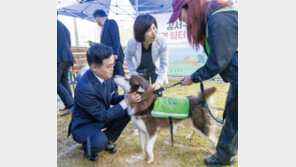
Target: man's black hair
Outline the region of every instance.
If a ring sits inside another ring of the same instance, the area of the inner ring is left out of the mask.
[[[137,17],[134,24],[134,36],[136,40],[136,41],[140,42],[144,42],[145,40],[145,35],[146,31],[150,28],[153,23],[154,23],[157,29],[157,23],[156,19],[152,16],[148,14],[144,14]]]
[[[99,9],[95,11],[94,10],[93,16],[94,18],[98,16],[102,17],[106,17],[107,16],[104,10]]]
[[[105,45],[101,44],[94,44],[94,45],[90,47],[87,51],[87,61],[89,66],[91,66],[91,64],[96,64],[100,66],[102,65],[104,59],[108,59],[112,54],[112,49],[109,47]]]

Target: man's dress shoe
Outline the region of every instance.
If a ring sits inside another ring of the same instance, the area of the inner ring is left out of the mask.
[[[109,143],[106,147],[105,150],[106,151],[112,154],[116,153],[117,151],[116,147],[112,144]]]

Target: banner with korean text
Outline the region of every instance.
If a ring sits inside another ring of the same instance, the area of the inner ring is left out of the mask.
[[[168,75],[179,76],[185,76],[190,75],[205,64],[207,57],[203,50],[201,45],[198,50],[193,49],[189,44],[187,38],[186,23],[179,21],[179,19],[175,22],[171,24],[167,23],[172,13],[167,13],[165,14],[158,14],[152,15],[157,19],[158,32],[159,36],[161,36],[165,38],[168,45],[169,55],[169,66]]]

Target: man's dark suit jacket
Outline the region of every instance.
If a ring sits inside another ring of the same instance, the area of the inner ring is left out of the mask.
[[[116,64],[114,68],[113,76],[115,75],[119,75],[124,76],[123,64],[124,56],[121,44],[120,43],[119,29],[117,24],[115,20],[111,19],[106,19],[105,21],[103,30],[101,38],[101,43],[106,45],[110,47],[112,47],[113,53],[113,55],[117,55],[118,57],[116,61]]]
[[[71,46],[70,33],[68,29],[67,29],[65,25],[58,20],[57,21],[57,63],[68,62],[75,62],[71,51]]]
[[[121,101],[124,99],[124,95],[119,95],[115,90],[115,85],[113,77],[104,81],[106,85],[106,94],[99,80],[91,70],[88,70],[79,81],[77,85],[75,90],[74,105],[75,105],[74,110],[72,114],[72,118],[71,122],[69,126],[69,136],[71,132],[74,140],[79,143],[83,143],[87,137],[91,137],[99,132],[104,126],[104,124],[110,121],[123,116],[128,113],[123,109],[119,103]],[[110,109],[110,104],[115,105]]]

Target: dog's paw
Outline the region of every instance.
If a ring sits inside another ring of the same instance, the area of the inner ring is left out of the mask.
[[[154,160],[154,156],[152,152],[148,152],[147,155],[148,153],[148,158],[147,163],[151,164],[151,162],[152,164]]]
[[[146,155],[147,154],[143,153],[140,155],[136,155],[138,156],[134,155],[127,159],[125,160],[130,164],[132,164],[136,162],[141,161],[145,159]]]
[[[147,163],[149,164],[153,163],[154,160],[152,158],[148,158]]]
[[[144,153],[143,153],[137,158],[140,160],[144,160],[146,158],[146,154]]]

